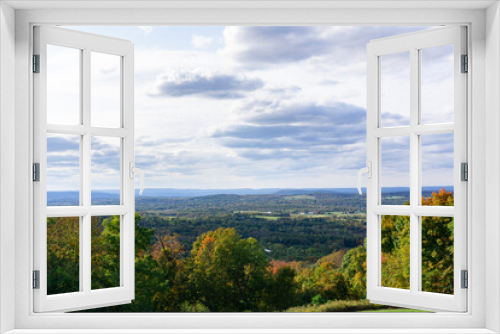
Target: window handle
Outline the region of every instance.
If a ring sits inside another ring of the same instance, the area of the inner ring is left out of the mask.
[[[140,178],[140,190],[139,194],[142,195],[144,188],[144,181],[145,175],[143,171],[141,169],[134,166],[134,162],[132,160],[129,164],[129,175],[131,179],[134,179],[134,177],[136,173],[139,174]]]
[[[371,162],[367,162],[367,167],[361,168],[357,173],[357,188],[360,195],[362,194],[361,185],[361,176],[363,173],[367,173],[368,180],[369,178],[370,180],[372,176],[371,167]]]

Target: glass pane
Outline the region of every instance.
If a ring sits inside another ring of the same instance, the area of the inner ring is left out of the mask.
[[[91,282],[91,286],[92,290],[105,288],[120,287],[120,216],[96,216],[91,218],[91,223],[92,229],[91,233],[92,237],[92,246],[91,271],[92,275]]]
[[[389,137],[381,138],[381,190],[382,194],[381,205],[405,205],[409,204],[410,163],[410,143],[408,135],[403,137]]]
[[[80,64],[81,50],[77,49],[51,45],[47,45],[47,123],[52,124],[60,124],[73,125],[80,124],[80,78],[81,68]]]
[[[454,45],[447,45],[431,48],[423,49],[420,51],[421,59],[421,124],[453,122],[454,118]]]
[[[408,289],[410,288],[410,216],[382,216],[381,225],[381,249],[382,253],[381,262],[381,285],[385,287]]]
[[[47,206],[59,206],[80,205],[80,138],[82,138],[78,135],[56,134],[47,134]]]
[[[381,110],[381,127],[406,126],[410,125],[410,56],[408,52],[389,55],[380,56],[380,66],[381,94],[380,100]]]
[[[91,125],[97,127],[104,127],[117,128],[121,126],[121,56],[105,54],[96,52],[91,52]]]
[[[92,205],[120,205],[120,200],[121,178],[120,174],[121,160],[121,138],[105,137],[92,137],[91,146],[91,183],[92,187],[91,202]]]
[[[79,235],[80,217],[61,217],[59,218],[47,218],[47,294],[50,295],[80,291],[79,272],[80,261],[79,260],[79,248],[80,242]]]
[[[446,134],[422,135],[421,140],[422,172],[422,205],[443,206],[453,206],[454,178],[454,133]]]
[[[453,240],[454,234],[454,219],[451,217],[422,217],[422,291],[449,294],[454,294],[454,244]]]

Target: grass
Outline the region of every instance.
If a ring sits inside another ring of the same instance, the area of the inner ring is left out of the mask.
[[[290,214],[290,217],[293,218],[324,218],[333,217],[332,215],[326,214],[309,214],[305,213],[303,214]]]
[[[402,196],[383,196],[383,199],[392,200],[403,199],[406,197]]]
[[[256,215],[253,217],[258,218],[270,220],[277,220],[281,217],[272,216],[260,215]]]
[[[352,300],[350,301],[341,300],[337,301],[330,301],[324,304],[318,305],[312,305],[293,307],[286,310],[286,312],[354,312],[422,312],[426,312],[418,310],[390,307],[385,305],[373,304],[366,300]]]
[[[251,214],[266,214],[266,212],[259,211],[245,210],[241,211],[234,211],[234,213]]]
[[[308,199],[312,200],[316,199],[315,196],[311,195],[294,195],[292,196],[288,196],[284,197],[284,199],[289,200],[308,200]]]

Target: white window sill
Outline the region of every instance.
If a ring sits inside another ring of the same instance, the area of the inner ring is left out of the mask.
[[[96,330],[74,329],[43,329],[24,329],[20,330],[10,330],[4,334],[234,334],[326,334],[404,334],[473,334],[477,334],[496,333],[486,329],[313,329],[309,330],[305,329],[212,329],[154,329],[144,330],[134,329],[126,330],[120,329]]]

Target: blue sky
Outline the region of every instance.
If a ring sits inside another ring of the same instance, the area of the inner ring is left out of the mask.
[[[357,170],[365,165],[366,97],[366,43],[374,39],[427,29],[423,27],[214,27],[116,27],[66,27],[97,34],[131,40],[135,46],[135,81],[136,165],[146,172],[146,187],[191,188],[307,188],[355,187]],[[427,58],[436,60],[427,68],[426,77],[430,104],[425,118],[430,122],[447,120],[453,112],[443,94],[437,94],[449,80],[432,76],[448,58],[446,52],[432,52]],[[424,170],[433,170],[434,159],[439,160],[439,171],[430,172],[425,185],[440,185],[450,170],[452,153],[429,143]],[[405,102],[405,94],[391,90],[383,100],[387,109],[383,122],[392,125],[407,121],[408,115],[399,106]],[[116,175],[116,164],[104,161],[106,156],[96,151],[92,169],[102,172],[94,176],[95,188],[114,188],[111,176]],[[406,82],[404,57],[392,57],[398,59],[388,61],[394,71],[386,73],[387,85],[400,90]],[[404,163],[388,171],[385,186],[408,186]],[[48,185],[50,190],[70,189],[79,180],[74,177],[65,179],[52,178]],[[71,155],[64,140],[51,138],[55,155]],[[117,145],[95,138],[111,158],[118,149]],[[386,157],[401,156],[397,139],[387,150]],[[107,66],[100,73],[114,73],[113,67]],[[54,171],[61,167],[52,157]],[[441,106],[440,112],[434,112],[433,104]]]

